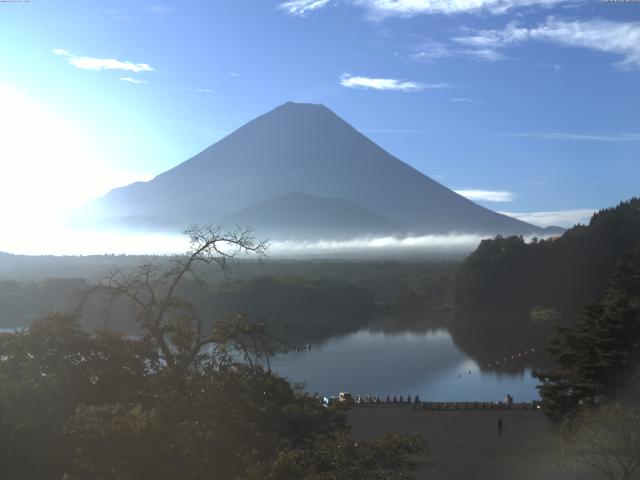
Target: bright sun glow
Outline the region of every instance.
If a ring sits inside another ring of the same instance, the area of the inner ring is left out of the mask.
[[[44,231],[50,239],[53,229],[59,228],[61,220],[65,212],[118,186],[125,185],[134,181],[148,179],[148,175],[135,174],[115,170],[93,153],[97,150],[86,143],[86,137],[81,130],[60,118],[19,91],[0,85],[0,156],[2,168],[0,179],[0,213],[2,217],[0,228],[0,250],[23,251],[20,247],[36,234],[41,238]],[[33,253],[58,253],[49,248],[43,248],[40,242],[41,249]]]

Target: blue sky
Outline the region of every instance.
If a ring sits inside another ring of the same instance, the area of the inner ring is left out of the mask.
[[[4,172],[0,196],[5,217],[17,222],[29,212],[49,208],[52,215],[127,182],[148,178],[178,164],[256,116],[288,100],[324,104],[394,155],[449,187],[462,192],[491,209],[514,213],[540,224],[569,224],[596,210],[639,194],[640,176],[640,3],[558,0],[238,0],[164,2],[98,1],[32,1],[0,4],[0,155]]]

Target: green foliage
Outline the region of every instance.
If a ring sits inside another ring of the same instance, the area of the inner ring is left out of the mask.
[[[360,328],[371,320],[374,310],[373,300],[368,291],[344,280],[324,278],[316,280],[310,280],[297,277],[287,277],[281,278],[262,276],[245,281],[226,282],[214,286],[207,291],[207,296],[201,303],[205,311],[214,318],[221,318],[234,312],[241,312],[271,325],[272,330],[279,329],[278,335],[292,341],[304,341],[324,335],[328,332],[337,333],[347,332]]]
[[[606,286],[606,277],[612,270],[620,256],[629,251],[640,241],[640,198],[634,198],[613,208],[603,210],[593,215],[588,226],[579,225],[572,228],[559,238],[526,243],[521,237],[497,237],[492,240],[485,240],[460,266],[454,282],[454,297],[457,305],[477,308],[490,307],[530,309],[537,305],[551,306],[570,311],[583,302],[599,295]]]
[[[499,291],[500,305],[506,307],[512,307],[522,304],[527,294],[526,289],[527,278],[522,273],[530,271],[534,263],[531,250],[522,237],[514,236],[504,238],[500,235],[492,240],[483,240],[478,247],[461,265],[455,279],[454,289],[455,301],[460,305],[479,307],[485,307],[496,305],[496,296]]]
[[[170,368],[158,362],[158,352],[143,338],[129,339],[107,332],[87,333],[80,329],[76,317],[54,315],[21,332],[0,336],[0,443],[2,479],[61,478],[64,473],[75,479],[142,479],[267,478],[280,468],[283,458],[300,458],[307,462],[327,462],[323,472],[338,474],[348,465],[352,469],[370,471],[408,468],[410,456],[418,450],[415,443],[388,440],[355,450],[358,456],[344,455],[343,447],[349,444],[344,413],[321,405],[319,400],[296,391],[283,379],[263,369],[213,352],[201,355],[196,367],[185,370]],[[404,476],[371,478],[409,478]]]
[[[29,329],[13,334],[0,335],[0,462],[8,478],[55,478],[55,473],[67,471],[70,445],[60,439],[66,420],[72,416],[79,405],[123,401],[143,401],[151,396],[147,381],[148,375],[156,370],[157,355],[143,344],[109,332],[101,332],[91,335],[81,330],[75,317],[57,314],[36,323]]]
[[[37,282],[19,282],[8,280],[0,280],[0,325],[5,325],[11,327],[26,326],[35,319],[41,318],[50,312],[71,312],[78,304],[78,292],[88,287],[84,279],[56,279],[46,278]]]
[[[552,370],[535,374],[542,382],[539,388],[546,412],[553,421],[560,422],[571,417],[583,406],[592,406],[614,400],[637,399],[637,383],[640,371],[640,244],[631,253],[622,257],[610,278],[609,287],[600,302],[585,305],[581,320],[574,326],[560,328],[556,337],[550,341],[548,351],[555,365]]]

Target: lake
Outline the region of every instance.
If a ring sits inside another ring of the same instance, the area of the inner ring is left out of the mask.
[[[387,396],[419,396],[422,401],[502,401],[508,392],[516,402],[538,400],[537,380],[532,377],[530,368],[523,368],[519,374],[507,373],[494,370],[481,370],[477,363],[457,347],[446,329],[391,331],[364,328],[354,333],[332,337],[317,343],[312,343],[309,351],[293,352],[283,355],[272,361],[272,369],[294,382],[305,382],[307,392],[329,396],[344,392],[350,392],[355,395],[377,395],[383,399]],[[0,332],[14,332],[18,328],[0,328]]]
[[[312,344],[309,351],[291,353],[279,357],[273,364],[273,369],[293,382],[305,382],[307,391],[311,393],[317,392],[323,395],[336,395],[340,392],[350,392],[355,395],[399,396],[418,395],[422,401],[500,401],[510,393],[516,402],[540,399],[536,388],[537,380],[532,377],[530,369],[523,369],[522,374],[509,374],[496,371],[482,371],[478,364],[457,348],[446,329],[419,331],[385,332],[367,329],[363,329],[354,333],[328,339],[320,343]]]

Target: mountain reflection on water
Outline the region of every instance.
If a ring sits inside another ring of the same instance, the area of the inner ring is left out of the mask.
[[[357,395],[400,396],[419,395],[421,400],[434,401],[500,401],[509,393],[518,401],[531,401],[539,398],[536,388],[537,381],[531,377],[531,369],[522,363],[517,371],[482,367],[458,348],[447,330],[443,328],[437,329],[407,330],[390,332],[366,328],[350,334],[334,337],[312,345],[309,351],[293,352],[278,358],[273,364],[274,370],[295,382],[305,381],[307,392],[325,395],[336,395],[343,390]]]

